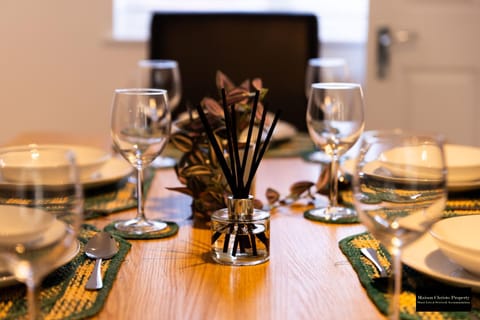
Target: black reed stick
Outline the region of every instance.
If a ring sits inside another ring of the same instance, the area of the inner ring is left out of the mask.
[[[197,110],[211,144],[212,144],[214,151],[216,154],[223,171],[226,179],[231,189],[236,190],[236,185],[231,173],[225,160],[224,155],[220,148],[211,128],[209,123],[203,110],[201,106],[197,104]]]
[[[259,96],[259,91],[257,90],[256,89],[255,93],[252,110],[251,112],[249,124],[248,129],[246,144],[242,165],[243,168],[246,168],[251,139],[254,125],[255,125],[255,121],[258,102]]]
[[[267,113],[267,109],[265,108],[262,113],[262,114],[258,130],[257,134],[257,138],[255,143],[255,147],[252,163],[253,164],[255,159],[257,159],[260,148],[262,141],[263,131],[266,119]]]
[[[262,146],[261,150],[257,156],[257,157],[252,160],[252,168],[250,169],[249,176],[247,182],[246,189],[249,190],[255,174],[257,170],[265,152],[269,144],[280,115],[281,114],[281,110],[277,110],[275,114],[274,118],[268,132],[265,140]]]
[[[222,88],[222,102],[224,114],[226,130],[227,147],[229,155],[230,161],[230,166],[233,177],[236,178],[237,176],[234,156],[233,155],[234,149],[232,136],[232,130],[235,130],[235,127],[232,127],[232,121],[230,117],[230,113],[228,111],[227,101],[226,97],[226,93],[224,88]],[[236,181],[236,185],[238,185],[238,181]]]
[[[234,149],[233,154],[235,161],[237,177],[237,187],[235,191],[232,191],[234,198],[239,198],[243,197],[244,180],[243,175],[244,177],[244,168],[242,168],[240,160],[239,148],[237,132],[236,127],[237,129],[236,122],[237,124],[235,105],[231,105],[231,110],[230,108],[231,113],[232,129],[232,136]]]

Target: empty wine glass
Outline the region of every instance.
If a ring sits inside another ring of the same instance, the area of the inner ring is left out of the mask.
[[[342,58],[332,57],[321,57],[317,58],[313,58],[309,59],[306,69],[305,76],[305,89],[306,97],[308,98],[310,94],[311,86],[313,83],[340,82],[349,82],[350,78],[349,69],[346,60]]]
[[[391,287],[392,299],[389,312],[392,319],[399,319],[399,298],[401,287],[401,251],[403,247],[418,238],[429,229],[431,225],[442,217],[447,198],[446,179],[446,165],[443,145],[444,141],[442,135],[428,135],[398,131],[378,131],[361,138],[362,142],[353,179],[353,191],[354,205],[357,210],[361,221],[377,240],[378,239],[392,255],[393,283]]]
[[[115,147],[120,153],[137,171],[137,215],[135,219],[116,221],[115,228],[127,234],[139,235],[163,230],[167,228],[167,224],[163,221],[147,219],[144,212],[143,173],[145,168],[149,166],[154,159],[161,154],[169,139],[171,127],[171,114],[168,106],[166,90],[133,88],[135,89],[115,89],[112,108],[111,129],[111,134]]]
[[[362,90],[360,84],[350,83],[316,83],[312,85],[308,103],[306,117],[307,126],[310,137],[319,149],[324,151],[330,157],[329,204],[327,207],[310,209],[305,213],[311,217],[321,220],[329,220],[334,221],[344,219],[351,219],[356,216],[355,211],[349,208],[338,206],[338,163],[339,157],[349,150],[359,138],[364,128],[364,99]]]
[[[151,60],[147,59],[138,61],[138,82],[137,84],[139,88],[149,88],[162,89],[167,91],[169,108],[172,113],[178,106],[180,102],[182,93],[182,86],[179,66],[177,61],[173,60]],[[175,165],[176,161],[174,158],[165,156],[159,156],[152,162],[151,166],[155,168],[160,168],[171,167]]]
[[[80,247],[77,236],[82,220],[83,206],[83,196],[74,154],[70,151],[62,148],[31,146],[24,146],[5,148],[0,151],[0,259],[11,274],[19,281],[25,284],[27,289],[28,318],[33,319],[43,318],[39,298],[39,292],[42,279],[56,267],[73,259],[77,253]]]
[[[306,69],[305,76],[305,91],[307,99],[309,98],[312,83],[329,82],[350,82],[350,74],[346,59],[335,57],[319,57],[309,59]],[[322,151],[316,151],[309,154],[308,157],[309,161],[324,163],[329,163],[331,158]]]

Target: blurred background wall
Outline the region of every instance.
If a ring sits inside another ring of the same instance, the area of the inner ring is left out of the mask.
[[[20,132],[44,130],[104,135],[108,136],[110,109],[112,93],[115,88],[132,85],[136,61],[146,57],[147,51],[145,42],[116,42],[111,39],[112,11],[111,1],[84,0],[80,1],[51,0],[41,1],[14,0],[0,0],[0,144],[6,142]],[[365,76],[365,57],[366,43],[322,43],[322,56],[342,56],[349,63],[352,73],[352,80],[363,83]]]

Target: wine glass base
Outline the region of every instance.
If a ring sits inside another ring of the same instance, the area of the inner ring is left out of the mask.
[[[130,219],[132,220],[123,220],[119,221],[114,224],[115,229],[124,233],[134,235],[139,235],[152,233],[161,231],[167,229],[168,227],[167,223],[162,221],[154,220]]]
[[[150,166],[153,168],[159,169],[160,168],[170,168],[175,166],[177,161],[176,160],[175,158],[171,157],[157,156],[152,162]]]
[[[316,208],[305,211],[305,217],[314,220],[330,222],[357,222],[358,216],[355,210],[346,207],[334,206],[336,207],[329,206],[324,208]]]

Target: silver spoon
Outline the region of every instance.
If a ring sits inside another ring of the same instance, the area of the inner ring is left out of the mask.
[[[372,248],[361,248],[361,253],[374,264],[377,269],[380,273],[381,278],[382,277],[387,277],[388,275],[387,271],[386,270],[381,264],[378,257],[376,250]]]
[[[100,289],[103,287],[103,283],[101,273],[101,267],[102,259],[109,259],[115,255],[118,251],[118,244],[114,238],[112,237],[110,233],[102,231],[98,233],[89,240],[86,245],[85,249],[85,253],[89,258],[96,259],[94,269],[88,280],[86,285],[86,289],[93,290]]]

